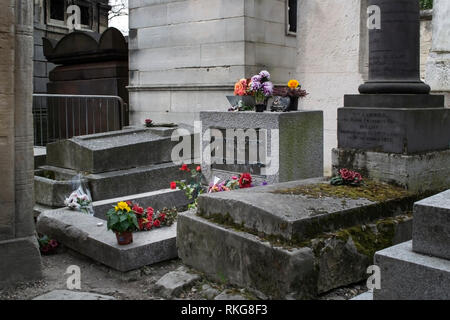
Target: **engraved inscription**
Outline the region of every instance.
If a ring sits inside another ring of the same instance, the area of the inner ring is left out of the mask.
[[[360,112],[351,110],[353,111],[346,117],[340,117],[340,127],[339,134],[346,136],[346,139],[352,139],[354,144],[372,146],[377,145],[394,143],[399,134],[395,132],[396,126],[396,122],[392,119],[384,112],[380,111],[374,112]]]

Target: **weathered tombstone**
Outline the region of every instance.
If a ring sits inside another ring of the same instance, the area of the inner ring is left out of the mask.
[[[401,185],[409,189],[418,191],[442,188],[450,184],[450,109],[444,108],[444,95],[429,95],[430,87],[419,79],[419,36],[420,18],[419,0],[395,1],[371,0],[368,5],[379,7],[380,28],[373,27],[369,32],[369,80],[359,88],[361,95],[345,95],[343,108],[338,109],[338,148],[333,150],[333,171],[346,167],[355,169],[372,178]]]
[[[257,183],[264,180],[269,183],[275,183],[323,176],[323,111],[303,111],[283,113],[275,112],[229,112],[205,111],[200,113],[200,118],[202,122],[202,171],[208,181],[212,181],[215,176],[224,179],[229,179],[234,175],[245,172],[251,173]],[[213,153],[212,157],[208,156]]]
[[[0,156],[0,170],[2,174],[2,190],[0,197],[1,210],[0,215],[0,286],[20,281],[33,280],[41,277],[41,264],[39,251],[33,220],[33,147],[32,108],[32,85],[33,15],[33,2],[25,0],[3,1],[0,13],[0,71],[3,76],[0,79],[0,145],[2,149]]]

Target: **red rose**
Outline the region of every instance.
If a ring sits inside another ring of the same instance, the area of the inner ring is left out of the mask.
[[[363,180],[361,174],[356,172],[355,172],[354,176],[354,180],[361,181]]]
[[[170,185],[170,189],[174,190],[178,187],[177,186],[176,182],[171,182]]]
[[[165,220],[166,216],[166,214],[161,214],[159,217],[160,221],[163,222]]]
[[[187,165],[188,164],[183,164],[181,168],[180,169],[181,171],[185,171],[189,172],[190,171]]]
[[[151,230],[152,228],[152,222],[150,221],[151,222],[147,222],[145,226],[146,230]]]
[[[240,188],[250,188],[252,183],[252,178],[250,174],[248,173],[243,173],[240,178],[239,180],[239,184]]]
[[[159,220],[155,220],[153,223],[153,226],[158,227],[160,227],[161,224]]]
[[[138,222],[139,230],[142,231],[144,226],[143,223],[143,219],[138,219]]]
[[[201,172],[201,166],[197,166],[196,170],[197,172]]]
[[[132,209],[136,214],[141,215],[144,213],[144,209],[143,208],[138,206],[139,205],[134,205]]]
[[[147,219],[151,221],[153,219],[154,209],[152,207],[148,207],[146,211],[147,215]]]
[[[342,179],[346,180],[350,180],[354,179],[352,177],[352,172],[347,169],[342,169],[339,171],[342,178]]]

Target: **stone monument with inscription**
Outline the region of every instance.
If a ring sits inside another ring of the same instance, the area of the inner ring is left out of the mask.
[[[334,172],[344,167],[361,171],[365,176],[378,180],[394,183],[415,191],[422,191],[442,188],[450,184],[450,109],[444,108],[444,95],[430,95],[430,87],[420,80],[420,63],[419,59],[420,35],[420,12],[418,0],[395,0],[391,1],[371,0],[368,3],[368,12],[374,11],[379,16],[371,16],[372,19],[379,19],[379,23],[369,27],[369,80],[359,87],[360,95],[344,95],[344,107],[338,110],[338,148],[333,150],[333,168]]]

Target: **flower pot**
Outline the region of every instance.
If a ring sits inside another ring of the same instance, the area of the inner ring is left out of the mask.
[[[255,107],[255,111],[258,112],[264,112],[266,109],[266,105],[264,104],[257,104]]]
[[[290,100],[289,107],[288,111],[298,111],[298,102],[299,98],[297,97],[292,97],[291,95]]]
[[[238,107],[240,102],[242,106],[254,107],[255,105],[255,98],[252,96],[226,96],[232,108],[233,107]]]
[[[127,245],[133,242],[133,236],[132,232],[116,232],[116,237],[119,245]]]

